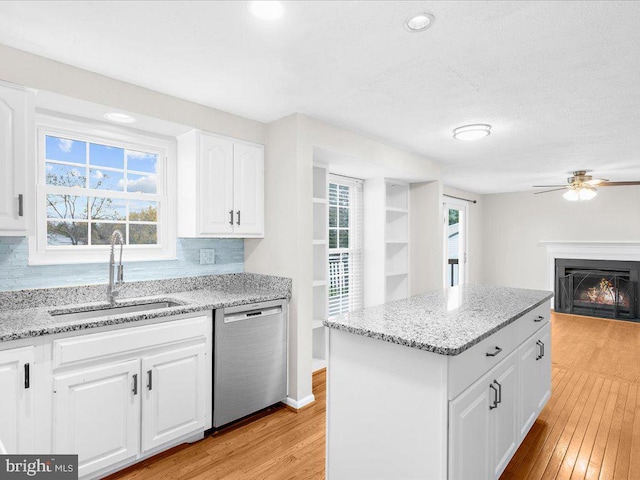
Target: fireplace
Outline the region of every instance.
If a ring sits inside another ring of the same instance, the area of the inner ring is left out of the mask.
[[[562,259],[557,258],[555,262],[555,310],[559,312],[618,319],[640,322],[639,299],[640,262],[634,261],[625,261]]]

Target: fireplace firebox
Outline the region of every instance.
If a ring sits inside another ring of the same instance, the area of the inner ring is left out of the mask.
[[[640,322],[639,299],[640,262],[630,261],[591,260],[571,259],[556,259],[555,270],[555,311],[559,312]]]

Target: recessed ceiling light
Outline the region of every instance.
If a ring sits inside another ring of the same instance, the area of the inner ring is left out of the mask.
[[[247,7],[250,14],[257,19],[264,21],[274,21],[280,19],[284,14],[284,9],[283,4],[279,1],[268,1],[249,1]]]
[[[121,123],[132,123],[136,122],[136,119],[130,115],[118,112],[111,112],[106,114],[103,116],[109,120]]]
[[[414,33],[421,32],[427,30],[433,23],[435,19],[434,15],[427,13],[420,13],[409,18],[404,21],[404,28],[408,31]]]
[[[485,124],[473,124],[459,127],[453,130],[453,137],[460,140],[466,141],[470,141],[480,139],[487,136],[491,134],[491,125]]]

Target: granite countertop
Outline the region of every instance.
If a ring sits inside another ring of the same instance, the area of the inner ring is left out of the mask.
[[[549,291],[532,290],[482,285],[462,285],[460,286],[431,292],[333,317],[323,322],[327,327],[444,355],[457,355],[499,330],[553,297],[553,293]]]
[[[123,306],[164,301],[174,302],[180,305],[161,309],[130,313],[123,313],[86,319],[68,320],[50,314],[51,310],[59,314],[73,312],[103,309],[109,306],[106,300],[106,285],[98,285],[77,287],[0,292],[0,342],[77,330],[81,330],[207,310],[281,299],[289,299],[291,295],[291,280],[281,277],[251,274],[229,274],[145,282],[125,283],[120,296],[116,302],[117,306]]]

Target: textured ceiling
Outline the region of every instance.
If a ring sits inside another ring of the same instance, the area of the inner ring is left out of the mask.
[[[0,43],[226,111],[267,122],[294,112],[304,113],[421,154],[444,164],[445,184],[482,193],[529,189],[533,183],[562,181],[572,169],[593,169],[597,175],[616,180],[640,179],[640,2],[589,1],[501,2],[327,2],[317,1],[285,2],[285,17],[277,23],[263,23],[247,15],[246,2],[117,2],[0,1]],[[492,136],[471,144],[451,139],[451,129],[469,123],[493,124]],[[402,20],[423,10],[436,16],[432,29],[415,35],[402,29]]]

